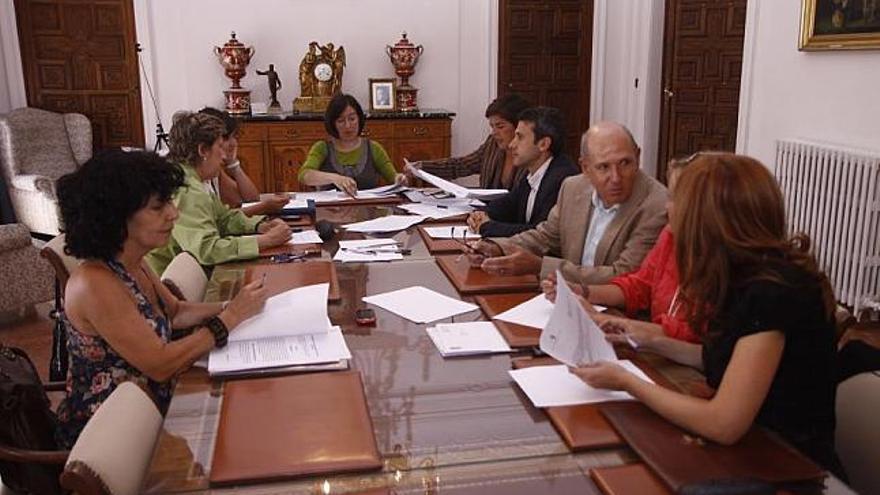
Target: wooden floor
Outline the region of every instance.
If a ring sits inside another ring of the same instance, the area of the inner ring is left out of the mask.
[[[49,312],[54,306],[53,301],[37,305],[34,314],[12,323],[0,324],[0,342],[8,346],[21,348],[27,353],[36,366],[42,380],[48,380],[48,365],[51,354],[52,332],[53,322],[49,317]]]

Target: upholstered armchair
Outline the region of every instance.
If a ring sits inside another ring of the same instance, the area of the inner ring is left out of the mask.
[[[21,224],[0,225],[0,287],[3,287],[3,297],[0,297],[0,313],[16,311],[53,298],[53,269],[45,259],[41,258],[39,250],[33,245],[28,228]]]
[[[83,114],[60,114],[34,108],[20,108],[0,117],[0,162],[11,201],[18,220],[35,233],[54,236],[60,232],[55,183],[58,178],[75,170],[92,156],[92,136],[90,123]]]

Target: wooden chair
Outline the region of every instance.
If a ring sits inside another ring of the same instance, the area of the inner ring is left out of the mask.
[[[71,451],[60,478],[61,488],[83,495],[133,495],[139,493],[156,444],[163,420],[155,404],[148,394],[132,382],[126,382],[119,385],[89,420]]]
[[[60,234],[52,239],[44,245],[40,252],[41,256],[49,261],[55,272],[56,278],[61,294],[62,302],[63,300],[63,295],[66,284],[72,272],[82,261],[64,253],[65,241],[65,234]]]
[[[186,252],[182,252],[173,259],[161,276],[162,281],[179,299],[192,302],[202,302],[207,287],[208,279],[203,269],[194,256]]]

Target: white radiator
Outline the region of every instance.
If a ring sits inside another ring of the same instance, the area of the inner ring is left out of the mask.
[[[783,193],[790,232],[804,232],[810,236],[818,263],[828,276],[839,302],[852,308],[857,316],[861,307],[877,305],[871,303],[880,293],[880,192],[880,153],[846,148],[834,145],[798,140],[778,140],[777,145],[775,174]]]

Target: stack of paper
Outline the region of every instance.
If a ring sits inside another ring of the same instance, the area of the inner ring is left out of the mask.
[[[339,248],[333,258],[333,260],[343,262],[364,262],[387,261],[401,260],[403,258],[398,241],[391,239],[366,239],[364,240],[349,240],[339,241]]]
[[[565,283],[559,283],[557,287],[556,302],[550,317],[541,334],[540,343],[541,350],[563,363],[572,366],[576,366],[593,363],[599,361],[617,361],[616,354],[612,346],[605,338],[605,334],[592,319]],[[561,273],[557,271],[557,280],[564,280]]]
[[[402,193],[411,203],[420,203],[451,208],[469,209],[469,208],[486,206],[486,204],[478,199],[462,198],[457,198],[441,190],[421,189],[408,189]]]
[[[442,356],[448,357],[511,352],[510,347],[491,322],[484,321],[460,323],[441,324],[425,329]]]
[[[300,232],[293,232],[291,240],[287,244],[295,245],[298,244],[318,244],[323,243],[323,241],[316,230],[308,230]]]
[[[365,233],[378,232],[389,232],[403,230],[423,221],[427,217],[414,215],[387,215],[389,216],[379,217],[371,220],[343,225],[348,231]]]
[[[508,194],[507,189],[470,189],[451,182],[419,169],[414,173],[417,177],[429,183],[458,198],[483,199],[488,200],[497,198]]]
[[[481,239],[480,235],[469,230],[468,226],[464,225],[457,225],[455,226],[449,226],[427,227],[423,229],[431,238],[440,239],[455,239],[464,240]]]
[[[479,309],[476,305],[464,302],[444,295],[421,286],[413,286],[404,289],[371,296],[363,297],[363,301],[377,306],[417,323],[427,323],[465,313]]]
[[[556,366],[536,366],[515,370],[510,370],[509,374],[530,399],[534,406],[539,408],[548,407],[566,406],[619,400],[635,400],[628,392],[597,389],[588,385],[575,375],[570,372],[567,366],[558,365]],[[621,366],[645,380],[654,383],[641,370],[629,361],[617,361]]]
[[[331,327],[327,312],[328,283],[293,289],[269,298],[261,312],[245,321],[230,332],[227,347],[212,350],[208,359],[209,374],[216,375],[259,369],[338,362],[352,357],[339,327]]]
[[[451,217],[469,213],[474,210],[471,206],[453,207],[449,207],[442,205],[435,205],[424,203],[411,203],[398,206],[411,214],[419,215],[434,219],[438,219]]]

